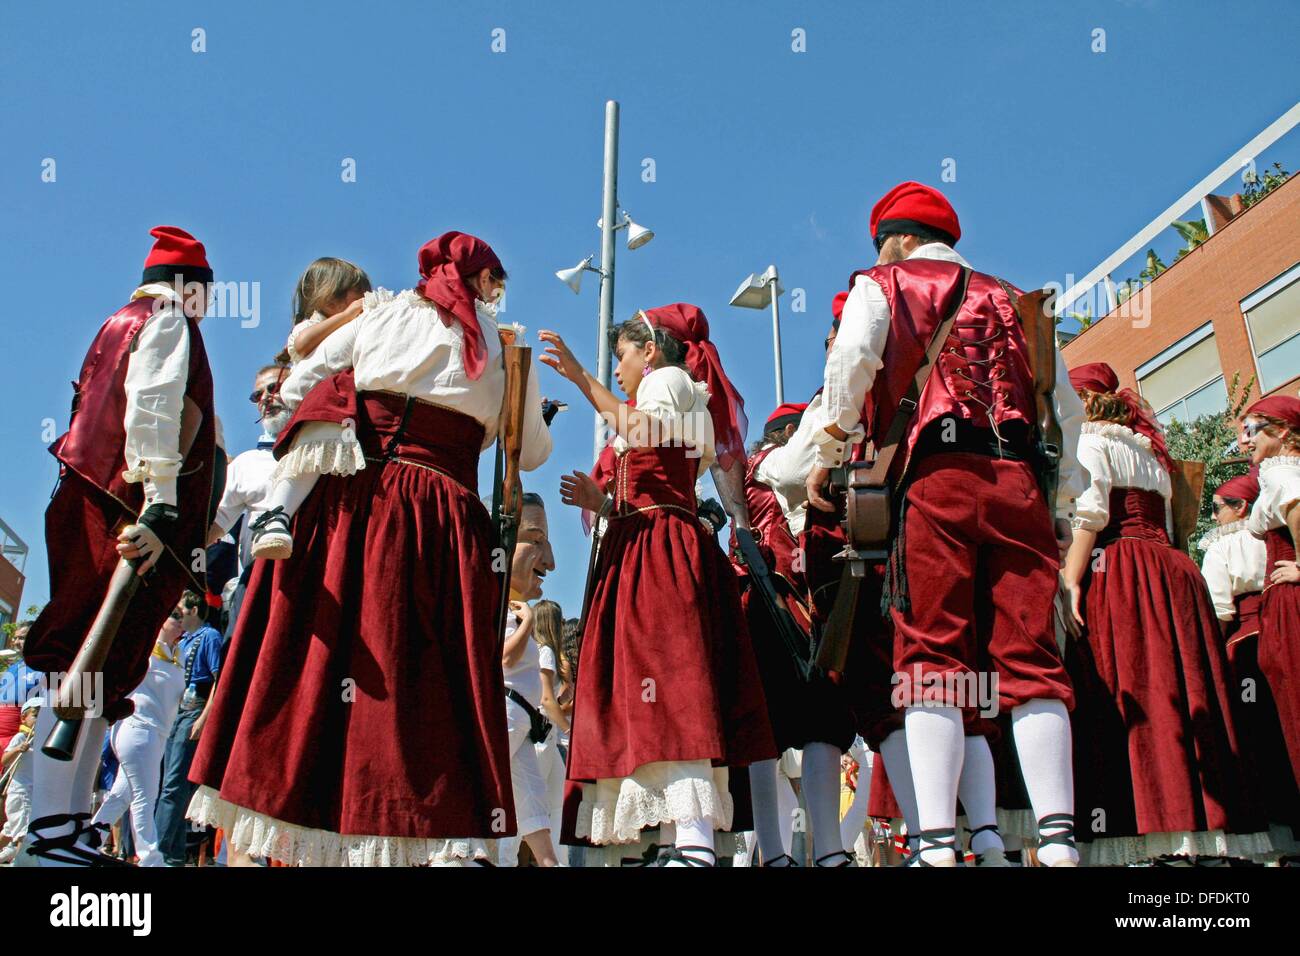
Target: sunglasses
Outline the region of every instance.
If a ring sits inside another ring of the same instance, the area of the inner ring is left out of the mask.
[[[1267,423],[1257,420],[1245,422],[1242,427],[1242,435],[1246,438],[1253,438],[1268,425]]]
[[[873,238],[873,243],[878,254],[881,252],[885,243],[892,234],[888,233],[882,233],[884,234],[879,234]]]
[[[249,399],[252,404],[260,404],[265,396],[273,396],[278,395],[280,388],[280,383],[275,384],[262,388],[256,389],[250,394]]]

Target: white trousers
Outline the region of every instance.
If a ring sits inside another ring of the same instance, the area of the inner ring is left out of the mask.
[[[55,726],[57,718],[52,707],[41,707],[37,720],[32,749],[24,759],[32,759],[33,782],[30,815],[33,822],[52,815],[89,813],[107,723],[103,717],[87,718],[82,721],[73,758],[69,761],[60,761],[44,755],[39,749]],[[15,865],[51,867],[71,865],[70,864],[21,852],[15,861]],[[72,830],[72,824],[64,827],[46,829],[41,833],[28,835],[54,837]]]
[[[551,817],[547,794],[547,784],[540,765],[536,748],[528,736],[531,727],[528,714],[512,700],[506,700],[512,786],[517,822],[517,836],[504,838],[498,844],[498,866],[517,866],[519,847],[523,836],[551,827]]]
[[[558,843],[562,822],[564,789],[566,774],[566,767],[558,745],[558,730],[553,729],[544,742],[534,745],[540,769],[545,785],[546,798],[549,809],[549,825],[559,862],[563,865],[567,864],[567,847]]]
[[[136,854],[142,867],[164,866],[164,861],[159,849],[154,816],[160,785],[161,765],[166,738],[156,727],[128,716],[111,728],[110,742],[119,761],[119,768],[111,789],[94,817],[96,823],[114,824],[129,810]]]

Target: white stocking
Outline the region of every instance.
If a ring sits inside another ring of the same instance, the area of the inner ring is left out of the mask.
[[[839,813],[840,791],[840,760],[842,753],[836,746],[822,742],[809,742],[803,749],[802,786],[812,830],[814,861],[832,855],[826,862],[837,866],[844,861],[840,855],[845,848],[840,836]]]
[[[275,481],[267,503],[267,511],[271,510],[278,506],[283,508],[285,515],[291,519],[314,487],[320,475],[313,473],[307,473],[279,479]]]
[[[712,824],[705,820],[677,821],[674,845],[682,851],[682,855],[713,866],[717,862],[713,852],[714,846],[714,830]],[[683,861],[674,861],[668,866],[686,866],[691,865]],[[683,849],[689,847],[696,849]]]
[[[996,825],[996,781],[993,757],[987,741],[982,735],[965,736],[963,763],[958,785],[958,794],[966,813],[969,829],[973,831],[988,825]],[[981,854],[991,849],[1003,849],[1002,842],[997,832],[986,830],[971,837],[971,852]]]
[[[762,861],[766,864],[781,857],[787,850],[782,847],[782,820],[778,797],[777,759],[768,759],[753,763],[748,767],[755,832]]]
[[[957,787],[964,756],[964,737],[961,711],[955,707],[933,707],[914,706],[906,708],[905,727],[921,831],[955,830]],[[928,847],[924,838],[921,847],[922,859],[931,864],[952,861],[953,847]]]
[[[1049,815],[1066,814],[1073,816],[1073,783],[1070,721],[1063,701],[1052,699],[1037,699],[1012,709],[1012,727],[1021,767],[1022,774],[1035,817],[1040,820]],[[1038,858],[1045,867],[1066,860],[1078,861],[1077,850],[1061,844],[1048,844],[1039,847]],[[1048,825],[1040,835],[1051,835],[1064,832],[1065,827]]]

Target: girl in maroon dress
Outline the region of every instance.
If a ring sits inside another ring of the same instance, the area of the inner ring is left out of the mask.
[[[1079,444],[1079,459],[1090,475],[1090,484],[1078,500],[1072,541],[1063,574],[1075,624],[1086,628],[1086,637],[1071,642],[1067,660],[1076,694],[1074,724],[1077,836],[1085,863],[1123,864],[1169,857],[1254,857],[1269,854],[1272,847],[1240,770],[1225,654],[1210,596],[1194,562],[1170,543],[1171,462],[1161,429],[1145,403],[1131,391],[1120,391],[1114,370],[1101,362],[1071,370],[1070,378],[1088,413]]]
[[[659,865],[712,866],[716,859],[713,833],[730,827],[733,811],[726,770],[777,755],[733,570],[722,549],[696,516],[695,480],[716,458],[721,467],[743,469],[743,410],[708,337],[707,321],[696,306],[677,304],[645,312],[613,329],[610,340],[618,360],[615,376],[635,408],[623,403],[586,372],[557,334],[543,330],[538,336],[550,345],[541,360],[575,383],[617,434],[613,508],[602,545],[581,647],[568,776],[585,784],[575,832],[597,844],[636,843],[643,827],[659,826],[662,841],[675,844],[660,855]]]
[[[1270,838],[1279,852],[1295,852],[1294,829],[1300,821],[1300,793],[1292,773],[1276,707],[1267,680],[1258,665],[1259,612],[1268,576],[1266,543],[1250,533],[1246,519],[1261,490],[1255,468],[1252,473],[1231,478],[1214,490],[1211,507],[1217,526],[1200,540],[1203,552],[1202,571],[1221,624],[1229,666],[1229,692],[1236,709],[1241,759],[1250,786],[1260,795],[1269,825]]]
[[[1249,532],[1264,539],[1267,551],[1267,573],[1260,610],[1258,662],[1275,699],[1295,779],[1300,782],[1300,569],[1295,558],[1300,537],[1300,426],[1300,399],[1287,396],[1271,396],[1255,403],[1246,411],[1244,433],[1254,462],[1259,465],[1260,492],[1248,519]]]

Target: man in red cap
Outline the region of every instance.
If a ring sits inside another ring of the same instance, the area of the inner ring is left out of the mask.
[[[101,606],[120,558],[136,560],[143,579],[126,610],[90,702],[71,761],[56,760],[34,751],[34,784],[30,851],[45,865],[77,865],[98,863],[95,836],[87,829],[93,781],[107,722],[126,716],[133,707],[127,696],[145,675],[156,635],[184,589],[205,590],[201,558],[214,499],[215,424],[211,376],[198,323],[207,309],[212,274],[202,243],[180,228],[159,225],[150,232],[156,239],[131,300],[105,321],[87,353],[74,389],[69,430],[50,447],[60,464],[60,482],[45,515],[51,600],[33,625],[26,646],[26,660],[54,685],[69,669]],[[45,707],[34,734],[42,745],[56,722],[54,707]]]
[[[921,865],[955,865],[955,804],[963,757],[963,712],[988,706],[964,693],[987,659],[997,675],[998,707],[1009,708],[1023,775],[1039,823],[1040,857],[1045,864],[1074,864],[1072,779],[1068,711],[1073,695],[1055,643],[1052,608],[1058,577],[1060,548],[1068,542],[1073,501],[1084,486],[1075,453],[1083,411],[1059,356],[1055,405],[1064,435],[1057,502],[1046,502],[1035,478],[1034,392],[1024,337],[1010,297],[1016,291],[991,275],[975,272],[953,248],[962,235],[956,211],[937,189],[909,181],[894,188],[874,206],[870,223],[879,263],[853,275],[837,339],[828,353],[821,407],[817,414],[818,463],[807,479],[809,502],[824,511],[833,508],[823,495],[830,468],[844,463],[853,444],[869,439],[881,447],[892,426],[902,433],[891,474],[897,518],[887,581],[888,602],[896,633],[894,664],[921,824]],[[935,332],[951,314],[956,319],[918,397],[906,398]]]

